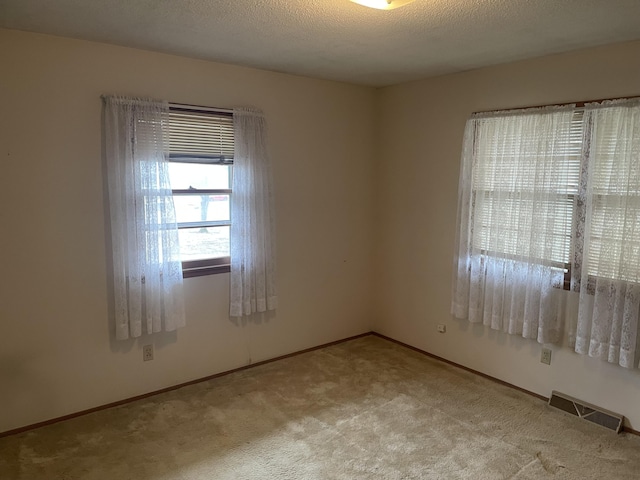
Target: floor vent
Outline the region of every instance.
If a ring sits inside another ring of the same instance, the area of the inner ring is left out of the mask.
[[[624,417],[620,415],[571,397],[559,392],[553,391],[549,401],[549,405],[563,411],[616,432],[617,434],[621,431]]]

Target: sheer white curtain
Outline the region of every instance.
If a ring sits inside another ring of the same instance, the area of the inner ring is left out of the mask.
[[[179,255],[178,236],[173,200],[168,174],[168,149],[166,129],[169,109],[167,103],[110,96],[103,98],[109,205],[111,225],[115,307],[116,338],[121,339],[140,336],[142,332],[151,333],[163,330],[170,331],[185,324],[181,263]]]
[[[637,365],[636,350],[640,304],[640,100],[631,100],[587,105],[585,111],[586,148],[580,194],[584,204],[584,222],[579,223],[575,241],[576,260],[572,278],[572,289],[580,292],[580,297],[575,345],[576,351],[630,368]]]
[[[266,132],[266,121],[259,110],[236,108],[234,112],[235,147],[231,204],[231,239],[230,316],[235,317],[247,316],[255,312],[263,312],[276,309],[277,304],[276,283],[274,213],[270,162],[267,149]]]
[[[564,268],[569,261],[573,195],[577,191],[580,152],[571,143],[574,120],[574,106],[474,115],[467,123],[465,131],[459,189],[457,249],[454,259],[452,314],[458,318],[482,323],[495,329],[533,339],[541,343],[558,342],[562,328]]]

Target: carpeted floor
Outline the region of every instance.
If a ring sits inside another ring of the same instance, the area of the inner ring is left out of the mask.
[[[550,409],[544,402],[374,336],[369,336],[229,375],[123,406],[95,413],[0,440],[0,480],[81,480],[356,479],[640,479],[640,437],[615,433]]]

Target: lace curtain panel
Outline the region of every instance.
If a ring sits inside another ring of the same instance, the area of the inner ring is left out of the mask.
[[[231,239],[230,315],[235,318],[277,309],[275,250],[275,224],[270,161],[267,150],[266,123],[262,113],[256,110],[239,108],[234,110],[235,153],[234,160],[231,205]]]
[[[568,185],[577,186],[578,173],[571,145],[573,109],[568,107],[541,109],[534,111],[474,115],[468,122],[465,131],[459,191],[458,230],[458,250],[454,260],[455,265],[452,313],[458,318],[479,322],[498,330],[536,340],[542,343],[555,343],[559,338],[562,326],[562,289],[564,278],[564,265],[570,254],[567,239],[571,232],[571,208]]]
[[[563,287],[570,276],[571,290],[579,293],[578,315],[570,325],[570,343],[579,352],[630,368],[637,365],[638,320],[640,309],[640,102],[635,99],[587,105],[583,110],[568,106],[474,115],[468,122],[465,130],[459,190],[457,250],[454,260],[452,311],[454,316],[544,343],[557,343],[563,328]]]
[[[182,286],[182,268],[179,255],[178,236],[173,200],[168,174],[168,148],[166,131],[169,110],[168,103],[118,97],[104,97],[104,122],[113,267],[113,284],[115,307],[116,339],[125,339],[147,333],[173,330],[185,324],[184,305]]]
[[[572,330],[571,342],[575,341],[575,351],[631,368],[637,365],[636,350],[640,304],[640,100],[608,102],[586,106],[584,122],[587,142],[584,149],[584,164],[580,198],[584,205],[584,221],[577,222],[575,256],[582,260],[573,271],[572,289],[580,293],[576,335]]]

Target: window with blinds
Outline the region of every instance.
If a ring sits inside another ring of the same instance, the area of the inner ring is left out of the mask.
[[[619,105],[612,107],[597,109],[592,113],[591,138],[589,156],[589,175],[590,179],[588,204],[591,215],[586,233],[589,237],[589,247],[585,253],[585,263],[589,276],[640,283],[640,152],[638,148],[640,136],[640,110]]]
[[[487,256],[522,260],[569,270],[574,253],[580,257],[580,266],[590,279],[602,278],[640,283],[640,169],[638,161],[638,140],[640,136],[640,109],[622,105],[572,109],[565,116],[559,115],[552,125],[535,112],[530,115],[501,115],[481,117],[475,123],[473,153],[473,198],[471,239],[473,248]]]
[[[230,257],[230,202],[233,170],[234,142],[233,114],[194,108],[176,107],[171,106],[169,117],[169,169],[178,226],[183,275],[187,277],[229,271]]]
[[[528,260],[567,270],[570,262],[574,207],[580,179],[580,167],[583,138],[583,111],[573,111],[553,120],[521,117],[492,117],[479,119],[476,124],[473,174],[474,212],[472,242],[474,248],[492,256]],[[539,122],[556,122],[542,129]],[[548,139],[543,132],[551,132]]]
[[[173,107],[171,107],[169,117],[169,127],[170,157],[172,161],[203,163],[212,163],[233,164],[234,141],[233,118],[231,114],[224,114]]]

